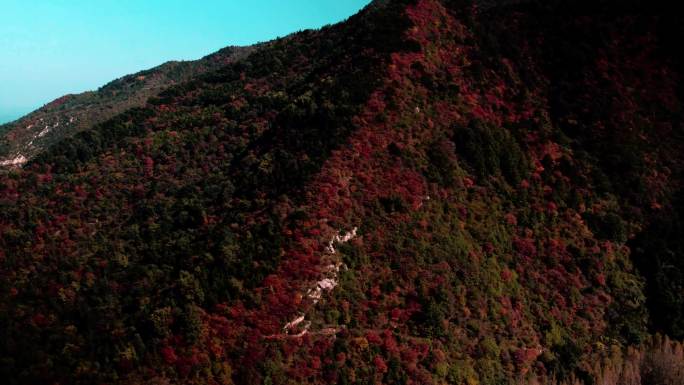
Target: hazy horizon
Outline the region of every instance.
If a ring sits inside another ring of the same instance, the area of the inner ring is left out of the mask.
[[[256,0],[246,5],[241,1],[209,0],[201,4],[180,0],[151,0],[143,3],[131,0],[105,0],[95,3],[83,0],[65,1],[30,0],[26,1],[7,0],[0,15],[0,124],[15,120],[63,95],[93,90],[119,77],[154,67],[170,60],[195,60],[229,45],[248,45],[284,36],[302,29],[317,28],[343,20],[357,12],[371,0],[349,0],[342,2],[331,0],[296,0],[285,2],[274,0]]]

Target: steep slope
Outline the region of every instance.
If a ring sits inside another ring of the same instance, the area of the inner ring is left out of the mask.
[[[2,288],[18,295],[1,297],[3,375],[17,383],[110,381],[130,375],[155,375],[147,370],[159,365],[158,376],[177,364],[184,368],[172,376],[180,379],[196,372],[196,365],[175,360],[215,337],[205,326],[217,305],[228,303],[257,307],[259,285],[278,264],[285,241],[282,235],[287,218],[293,213],[303,182],[320,168],[320,164],[353,128],[351,120],[376,84],[388,54],[399,47],[402,30],[406,27],[394,6],[380,13],[372,7],[348,23],[316,32],[304,32],[253,53],[248,59],[166,92],[144,109],[135,110],[62,142],[37,158],[34,165],[2,177]],[[228,354],[214,341],[215,353],[199,352],[203,365]],[[227,362],[201,377],[227,378],[231,370]],[[79,289],[61,284],[74,274],[89,281]],[[46,214],[35,222],[25,217],[27,204]],[[15,323],[26,316],[36,320],[23,325]],[[33,243],[36,228],[47,231]],[[132,296],[115,294],[120,290],[139,293]],[[182,318],[182,331],[171,320]],[[25,175],[42,175],[32,182]],[[60,304],[52,302],[60,296],[66,300]],[[70,335],[61,333],[66,328],[75,332]]]
[[[0,166],[20,166],[51,145],[66,137],[72,136],[79,132],[111,118],[130,108],[144,106],[149,98],[155,96],[171,86],[182,83],[202,74],[218,69],[248,55],[256,47],[228,47],[196,61],[169,62],[157,67],[121,78],[111,82],[96,91],[73,95],[65,95],[20,119],[0,126]]]
[[[554,377],[612,384],[637,383],[649,358],[622,349],[645,342],[650,331],[681,337],[681,227],[681,187],[683,147],[680,16],[655,16],[615,7],[610,14],[586,5],[577,15],[565,6],[532,3],[474,7],[461,0],[376,1],[347,22],[318,31],[307,31],[257,50],[243,60],[161,93],[147,104],[57,144],[23,168],[0,177],[0,309],[2,373],[12,384],[52,383],[319,384],[549,383]],[[681,349],[656,338],[646,350],[682,356]]]

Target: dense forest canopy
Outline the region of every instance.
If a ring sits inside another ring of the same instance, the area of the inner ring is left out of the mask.
[[[304,31],[258,47],[215,68],[199,71],[111,118],[54,141],[22,168],[5,169],[0,179],[0,372],[8,384],[519,384],[553,383],[657,384],[682,377],[682,345],[667,338],[684,339],[682,170],[683,163],[681,15],[646,13],[641,2],[584,2],[581,9],[568,2],[477,2],[461,0],[378,0],[345,22],[313,31]],[[125,80],[102,88],[101,92],[125,85]]]

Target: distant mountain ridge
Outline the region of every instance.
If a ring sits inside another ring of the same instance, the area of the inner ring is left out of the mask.
[[[66,95],[59,98],[15,121],[0,125],[0,166],[20,166],[51,145],[61,140],[109,119],[131,108],[143,106],[149,98],[174,85],[182,83],[200,75],[214,70],[245,57],[257,47],[227,47],[195,61],[171,61],[154,68],[122,77],[107,84],[95,91]]]

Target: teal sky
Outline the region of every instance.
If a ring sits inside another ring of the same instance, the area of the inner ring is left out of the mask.
[[[353,15],[371,0],[1,0],[0,5],[0,123],[15,119],[62,95],[95,89],[116,78],[158,65],[169,60],[195,60],[228,45],[247,45],[276,38],[302,29],[315,28],[340,21]]]

